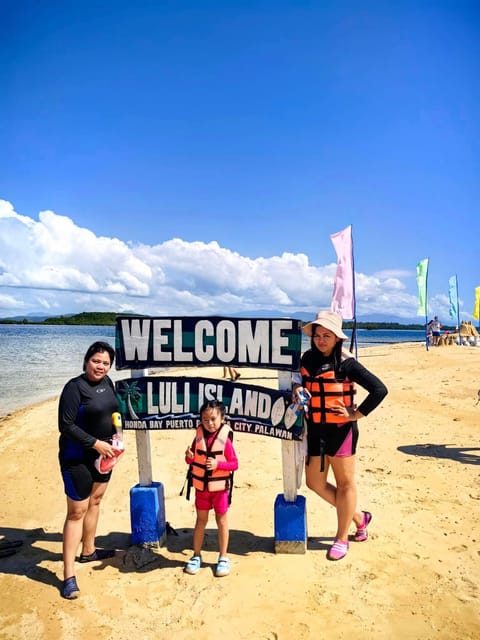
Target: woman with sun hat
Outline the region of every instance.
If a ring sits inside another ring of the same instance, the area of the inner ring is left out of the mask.
[[[311,347],[302,355],[300,372],[293,375],[293,400],[299,402],[299,392],[306,391],[309,398],[306,415],[307,431],[306,486],[337,509],[337,529],[334,541],[327,553],[328,560],[339,560],[345,556],[349,548],[349,530],[353,521],[357,529],[352,540],[360,542],[368,539],[367,527],[373,517],[370,512],[357,510],[357,492],[355,480],[355,456],[358,437],[358,421],[366,416],[377,407],[387,394],[387,389],[382,381],[360,364],[342,344],[348,338],[342,330],[342,317],[331,311],[320,311],[314,320],[303,327],[304,333],[311,338]],[[357,408],[355,401],[356,385],[366,389],[367,395]],[[327,481],[327,476],[331,467],[336,484]]]

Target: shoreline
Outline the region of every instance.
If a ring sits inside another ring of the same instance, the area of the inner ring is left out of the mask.
[[[30,401],[22,402],[16,398],[11,402],[11,396],[0,401],[0,424],[3,419],[14,414],[17,411],[28,407],[37,405],[56,397],[59,398],[63,384],[67,381],[67,376],[58,385],[56,393],[50,393],[47,389],[35,391],[35,397]],[[368,356],[371,351],[379,348],[389,350],[406,347],[417,347],[425,349],[425,342],[416,340],[411,342],[388,342],[372,344],[368,344],[358,347],[358,358]],[[132,374],[130,369],[120,370],[113,369],[112,376],[113,380],[128,377]],[[179,367],[156,368],[155,375],[161,375],[163,371],[177,371]],[[77,370],[71,372],[70,377],[73,377],[80,372],[80,365]],[[459,345],[448,345],[443,348],[458,348]],[[196,367],[190,367],[185,375],[191,375],[191,371]],[[33,377],[45,374],[36,373],[32,372]],[[208,368],[214,370],[218,368],[216,365]],[[461,347],[471,349],[473,346]],[[200,370],[201,366],[196,368]],[[7,409],[3,408],[7,405]]]
[[[148,375],[160,375],[164,372],[170,375],[174,372],[178,372],[179,375],[192,375],[192,371],[195,371],[195,375],[202,376],[202,370],[209,370],[211,374],[221,372],[222,367],[218,366],[210,367],[192,367],[188,368],[182,367],[174,367],[156,368],[154,372]],[[37,401],[27,403],[10,410],[3,414],[0,407],[0,429],[5,419],[14,417],[16,413],[32,408],[38,407],[53,400],[58,401],[61,391],[59,388],[58,392]],[[359,347],[358,354],[359,358],[371,355],[375,355],[375,350],[385,348],[390,349],[406,347],[420,346],[424,348],[424,342],[413,342],[387,343],[380,345]],[[131,370],[114,370],[115,377],[131,377]],[[244,369],[251,369],[257,371],[275,371],[272,369],[266,369],[255,367],[244,367]],[[220,377],[221,374],[213,377]],[[241,367],[236,367],[241,370]],[[79,373],[81,372],[79,367]]]

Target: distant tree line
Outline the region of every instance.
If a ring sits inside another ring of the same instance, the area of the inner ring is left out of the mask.
[[[25,318],[21,320],[15,319],[0,319],[0,324],[18,324],[41,325],[79,325],[102,326],[106,326],[115,325],[115,318],[121,314],[106,312],[82,312],[82,313],[71,315],[64,315],[38,320],[29,319]]]
[[[63,315],[35,321],[31,319],[0,319],[0,324],[20,324],[43,325],[79,325],[102,326],[113,326],[117,317],[122,314],[108,312],[82,312],[82,313],[71,315]],[[425,324],[401,324],[397,322],[357,322],[357,329],[374,330],[424,330]],[[345,329],[349,330],[353,329],[353,321],[346,321],[343,325]],[[443,325],[444,330],[452,331],[456,330],[454,326],[450,327]],[[124,315],[133,315],[131,314],[123,314]]]
[[[120,314],[108,312],[83,312],[81,313],[69,316],[63,316],[48,318],[43,321],[42,324],[55,325],[80,325],[103,326],[115,325],[115,318]]]

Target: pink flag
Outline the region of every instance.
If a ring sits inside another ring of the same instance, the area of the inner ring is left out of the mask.
[[[353,255],[352,236],[352,228],[350,224],[348,227],[341,231],[330,236],[337,255],[337,267],[334,285],[333,295],[331,305],[331,310],[341,315],[343,319],[351,320],[355,318],[354,281]]]

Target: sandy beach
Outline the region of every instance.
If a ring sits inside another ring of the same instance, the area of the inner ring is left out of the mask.
[[[335,511],[302,485],[299,491],[307,500],[308,540],[306,554],[276,554],[274,550],[274,500],[283,490],[280,440],[243,433],[234,434],[240,464],[229,514],[231,573],[227,578],[214,578],[213,571],[217,557],[217,529],[211,515],[203,554],[204,566],[196,576],[184,575],[182,567],[191,554],[194,504],[179,496],[186,472],[183,455],[193,431],[150,432],[154,480],[164,485],[167,520],[177,534],[168,534],[165,545],[153,551],[130,548],[130,489],[138,483],[135,431],[125,431],[126,452],[117,467],[102,505],[97,546],[117,548],[116,558],[102,562],[76,565],[81,597],[73,602],[61,599],[59,592],[62,577],[61,534],[65,512],[65,500],[57,462],[57,398],[19,411],[0,420],[2,493],[0,505],[0,538],[24,541],[15,555],[0,559],[0,639],[68,639],[72,638],[165,640],[216,639],[313,640],[359,637],[413,639],[480,638],[480,513],[479,376],[480,348],[452,346],[426,349],[423,344],[403,344],[362,349],[358,358],[387,384],[390,393],[378,409],[360,423],[357,471],[360,508],[373,512],[369,541],[351,544],[349,553],[341,562],[328,562],[326,552],[335,531]],[[239,382],[276,387],[275,372],[244,368]],[[210,369],[208,375],[221,375],[221,370]]]

